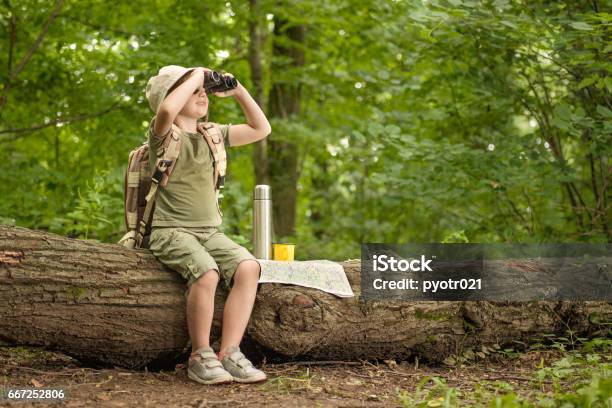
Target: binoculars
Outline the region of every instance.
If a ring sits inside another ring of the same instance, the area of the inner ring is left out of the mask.
[[[222,92],[234,89],[237,85],[237,80],[233,77],[229,75],[222,75],[215,71],[206,71],[204,75],[204,89],[207,94],[217,92]]]

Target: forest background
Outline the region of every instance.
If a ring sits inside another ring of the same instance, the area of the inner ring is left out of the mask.
[[[159,0],[130,2],[1,0],[0,15],[0,222],[105,242],[116,242],[123,233],[123,176],[129,152],[145,140],[146,127],[152,115],[143,92],[147,81],[163,65],[205,66],[236,75],[267,113],[274,131],[263,143],[229,149],[229,169],[222,205],[225,233],[250,248],[253,186],[259,183],[272,184],[276,240],[297,242],[297,259],[358,259],[361,242],[612,242],[610,182],[612,178],[612,78],[611,3],[597,0],[561,1],[458,0],[388,1],[354,0],[333,1],[261,0],[216,2]],[[245,119],[235,99],[211,97],[210,120],[221,123],[241,123]]]

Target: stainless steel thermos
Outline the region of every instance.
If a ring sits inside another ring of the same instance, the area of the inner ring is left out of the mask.
[[[272,206],[270,185],[257,185],[254,190],[253,205],[253,255],[259,259],[272,259]]]

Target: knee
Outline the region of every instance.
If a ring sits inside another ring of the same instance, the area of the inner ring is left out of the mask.
[[[237,268],[234,278],[234,283],[245,284],[255,284],[259,281],[260,273],[260,266],[258,262],[253,260],[248,260],[240,263]]]
[[[203,290],[214,291],[219,281],[219,277],[218,272],[214,269],[210,269],[198,278],[191,286],[198,290]]]

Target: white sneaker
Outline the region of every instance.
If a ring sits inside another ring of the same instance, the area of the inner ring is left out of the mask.
[[[254,367],[253,365],[240,350],[236,345],[227,350],[227,355],[223,358],[221,362],[223,366],[231,375],[234,381],[242,383],[251,383],[265,381],[267,378],[266,374],[262,371]]]
[[[213,349],[209,347],[204,347],[191,354],[195,354],[195,358],[190,358],[188,362],[188,377],[197,382],[203,384],[215,384],[228,383],[233,381],[232,375],[224,369]]]

